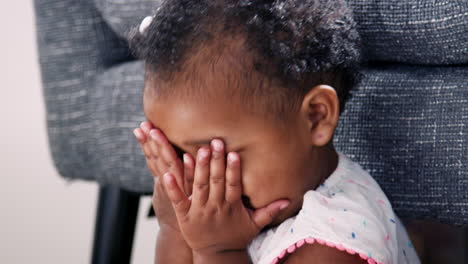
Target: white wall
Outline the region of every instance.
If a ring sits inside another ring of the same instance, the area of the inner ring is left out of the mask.
[[[45,111],[42,95],[35,39],[35,31],[33,7],[32,1],[0,1],[1,54],[0,67],[1,94],[0,99],[0,171],[1,175],[0,192],[0,263],[14,264],[19,263],[77,264],[90,263],[94,228],[96,201],[98,189],[96,183],[80,181],[68,184],[58,174],[53,166],[49,152],[45,124]],[[155,218],[148,220],[144,217],[151,203],[150,197],[145,197],[141,202],[134,246],[132,263],[151,263],[157,226]]]

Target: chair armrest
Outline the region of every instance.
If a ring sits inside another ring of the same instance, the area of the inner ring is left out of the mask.
[[[36,19],[37,41],[42,82],[43,95],[45,101],[48,135],[52,158],[60,174],[67,178],[95,179],[96,175],[89,168],[89,158],[88,147],[92,125],[88,104],[90,91],[94,89],[94,79],[112,66],[131,59],[126,42],[121,40],[109,27],[91,1],[57,0],[34,0]]]

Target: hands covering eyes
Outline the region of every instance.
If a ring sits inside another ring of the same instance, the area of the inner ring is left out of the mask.
[[[264,207],[254,211],[245,207],[242,202],[241,161],[237,153],[233,152],[229,153],[226,160],[224,141],[215,138],[211,143],[211,147],[202,147],[198,150],[196,162],[188,153],[184,153],[184,162],[177,158],[176,152],[169,143],[162,131],[153,128],[149,122],[142,122],[141,127],[134,130],[135,135],[140,143],[145,154],[148,167],[155,178],[155,182],[153,198],[153,206],[159,221],[181,232],[186,242],[194,252],[208,255],[233,250],[244,250],[254,237],[259,233],[262,228],[273,221],[280,211],[289,205],[289,201],[285,200],[275,201]]]

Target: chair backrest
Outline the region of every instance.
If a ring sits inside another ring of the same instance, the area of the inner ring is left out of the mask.
[[[434,219],[444,223],[463,225],[468,224],[468,37],[468,1],[395,1],[349,0],[364,44],[366,59],[370,62],[364,70],[365,76],[360,86],[352,92],[336,132],[335,145],[362,165],[377,180],[391,200],[395,210],[400,216],[421,219]]]

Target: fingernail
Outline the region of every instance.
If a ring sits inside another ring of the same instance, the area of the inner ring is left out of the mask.
[[[288,201],[287,201],[280,206],[280,210],[282,210],[289,206],[290,202]]]
[[[200,149],[198,153],[199,157],[199,160],[203,159],[207,157],[208,157],[209,153],[207,150],[201,149]]]
[[[141,136],[140,131],[139,133],[138,129],[134,129],[133,132],[136,138],[139,139]]]
[[[141,122],[140,127],[145,133],[148,133],[149,132],[147,126],[145,126],[145,121],[143,122]]]
[[[155,129],[152,129],[150,132],[150,137],[151,135],[152,139],[157,141],[158,139],[157,134]]]
[[[228,160],[229,162],[233,162],[237,160],[237,159],[236,155],[232,152],[231,151],[228,155]]]
[[[211,143],[212,146],[215,151],[222,151],[223,147],[223,142],[221,140],[215,139],[216,140],[212,140]]]

